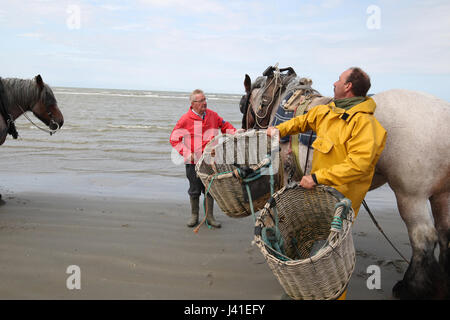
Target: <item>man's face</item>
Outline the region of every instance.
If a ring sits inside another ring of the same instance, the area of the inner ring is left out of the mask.
[[[350,69],[345,71],[340,75],[339,80],[337,80],[334,84],[334,98],[337,99],[341,99],[353,96],[352,92],[351,91],[352,84],[350,83],[346,83],[347,81],[348,76],[351,74],[352,70],[351,71]]]
[[[194,95],[194,98],[192,102],[192,109],[196,112],[201,115],[205,112],[207,108],[207,103],[204,94],[199,93],[201,94],[198,94]]]

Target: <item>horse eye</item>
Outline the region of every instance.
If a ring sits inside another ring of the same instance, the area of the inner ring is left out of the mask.
[[[52,94],[48,92],[46,92],[45,95],[45,105],[50,106],[56,104],[56,100]]]

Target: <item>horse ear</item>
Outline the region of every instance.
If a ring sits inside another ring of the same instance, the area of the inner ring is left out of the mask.
[[[42,78],[40,74],[36,76],[35,79],[38,86],[41,91],[44,87],[44,83]]]
[[[249,75],[247,73],[245,76],[244,84],[245,90],[248,94],[250,92],[251,88],[251,79]]]

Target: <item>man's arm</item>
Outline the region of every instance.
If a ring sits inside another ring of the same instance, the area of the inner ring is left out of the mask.
[[[216,113],[216,127],[220,129],[222,133],[233,134],[237,131],[236,130],[232,124],[226,121]]]
[[[320,105],[322,106],[317,106],[308,111],[306,114],[295,117],[278,125],[275,127],[269,127],[266,132],[268,136],[273,136],[279,133],[279,137],[281,138],[287,135],[292,135],[296,134],[310,130],[316,131],[317,121],[323,117],[321,115],[325,113],[328,107],[324,105]]]
[[[176,124],[170,136],[170,143],[175,150],[182,156],[186,156],[189,157],[190,151],[186,143],[183,143],[183,138],[186,137],[190,140],[190,132],[186,129],[184,128],[182,119],[180,119]],[[188,145],[190,145],[190,141],[189,141]]]
[[[222,134],[223,133],[233,134],[237,131],[236,130],[232,124],[226,121],[221,118],[221,126],[220,126]]]
[[[301,186],[305,188],[306,189],[311,189],[316,185],[318,184],[317,181],[314,180],[315,175],[307,175],[303,176],[299,184]]]
[[[282,123],[275,127],[269,127],[266,132],[269,137],[274,137],[278,136],[278,139],[287,135],[291,135],[310,130],[315,130],[317,120],[321,118],[320,114],[324,113],[323,109],[317,108],[317,106],[312,109],[305,115],[298,116],[288,121]],[[317,185],[318,183],[315,176],[307,175],[308,176],[303,176],[299,184],[301,186],[307,189],[310,189]]]

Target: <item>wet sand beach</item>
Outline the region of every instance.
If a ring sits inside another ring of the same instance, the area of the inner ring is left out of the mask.
[[[234,219],[227,217],[216,204],[215,215],[222,224],[222,229],[209,229],[204,225],[197,234],[185,226],[188,217],[189,205],[182,182],[170,193],[156,192],[154,197],[133,197],[105,196],[98,192],[73,193],[37,192],[31,188],[18,188],[14,191],[3,190],[3,198],[6,202],[0,208],[0,299],[193,299],[258,299],[279,300],[283,296],[283,290],[269,268],[258,248],[251,245],[253,226],[253,218]],[[402,278],[406,265],[382,237],[362,208],[353,229],[357,258],[355,270],[349,285],[348,299],[392,299],[391,289],[396,282]],[[409,258],[410,250],[405,226],[398,215],[393,194],[386,186],[370,193],[366,199],[382,227],[402,252]],[[81,289],[68,290],[66,286],[67,268],[72,265],[80,266],[81,273]],[[367,267],[371,265],[379,265],[381,272],[381,289],[368,290],[366,283],[368,276]]]

